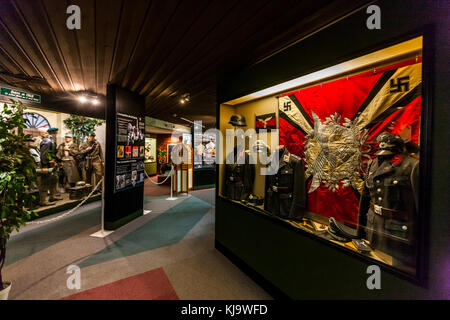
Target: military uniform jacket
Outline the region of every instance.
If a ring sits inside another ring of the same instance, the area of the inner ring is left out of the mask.
[[[40,154],[41,164],[42,168],[49,168],[50,166],[50,162],[49,157],[55,156],[56,154],[56,145],[50,137],[46,137],[41,141],[40,146]]]
[[[76,160],[75,158],[79,153],[78,148],[78,144],[74,143],[69,144],[69,151],[66,152],[64,149],[67,144],[63,143],[58,146],[58,150],[56,156],[58,160],[62,161],[63,169],[69,183],[77,183],[80,179]]]
[[[279,167],[277,173],[273,175],[266,175],[265,209],[277,216],[288,219],[300,219],[303,217],[306,204],[305,173],[303,161],[298,157],[288,152],[285,148],[281,148],[279,152],[275,152],[272,156],[279,156]]]
[[[91,163],[98,162],[102,163],[103,157],[101,146],[99,142],[97,141],[93,141],[92,143],[86,142],[81,148],[80,146],[80,151],[79,153],[86,156],[86,160]]]
[[[253,192],[253,187],[255,175],[255,166],[250,163],[250,155],[242,149],[235,148],[233,152],[228,155],[225,168],[224,194],[227,198],[240,201],[242,200],[246,200],[249,195]],[[234,164],[229,164],[231,162]]]
[[[417,219],[419,171],[419,160],[406,155],[397,155],[392,158],[381,158],[380,156],[371,163],[364,184],[364,188],[360,200],[358,223],[359,234],[369,240],[373,249],[377,249],[390,255],[396,260],[408,265],[413,265],[415,260],[415,247],[414,230]]]
[[[56,156],[58,160],[75,160],[75,158],[73,158],[79,154],[79,146],[75,143],[73,143],[69,144],[69,148],[68,155],[66,155],[64,148],[66,147],[66,143],[63,143],[58,146],[58,147]]]

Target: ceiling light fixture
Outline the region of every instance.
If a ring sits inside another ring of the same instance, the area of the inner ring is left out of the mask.
[[[185,104],[185,103],[190,101],[190,94],[188,93],[186,93],[182,95],[180,101],[181,104]]]
[[[93,94],[87,93],[82,93],[76,97],[80,104],[84,104],[89,103],[96,106],[97,104],[98,106],[101,102],[98,96]]]

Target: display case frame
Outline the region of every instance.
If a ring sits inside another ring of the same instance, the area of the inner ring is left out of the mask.
[[[420,125],[420,173],[419,200],[417,240],[418,241],[416,271],[414,274],[403,271],[389,265],[360,254],[343,246],[317,236],[287,223],[283,220],[264,211],[226,198],[221,195],[218,187],[216,191],[216,198],[226,202],[251,214],[256,214],[264,219],[268,220],[316,241],[322,245],[326,245],[354,258],[366,263],[379,265],[384,270],[400,278],[425,288],[428,284],[429,262],[429,235],[430,197],[429,190],[431,183],[431,159],[432,143],[431,139],[432,117],[432,105],[431,94],[433,86],[432,82],[434,44],[433,28],[432,24],[425,27],[398,37],[393,37],[389,40],[370,46],[363,50],[338,58],[326,65],[317,66],[311,73],[382,49],[418,37],[423,37],[422,48],[422,99]],[[221,105],[227,101],[240,98],[252,93],[248,91],[242,93],[238,96],[230,96],[226,98],[219,97],[216,109],[217,113],[217,129],[220,129],[220,123]],[[220,186],[220,166],[216,164],[216,185]],[[222,246],[219,240],[218,246]]]

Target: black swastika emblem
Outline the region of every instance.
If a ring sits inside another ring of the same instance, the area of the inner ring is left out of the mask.
[[[284,106],[284,111],[291,111],[291,103],[289,100],[288,102],[284,102],[283,108]]]
[[[402,77],[395,79],[391,79],[390,82],[390,89],[391,87],[390,93],[395,93],[405,91],[409,91],[409,76],[404,76],[406,77]],[[396,83],[395,81],[396,79]]]

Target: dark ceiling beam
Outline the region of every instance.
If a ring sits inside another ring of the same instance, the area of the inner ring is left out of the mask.
[[[67,3],[67,1],[41,0],[36,0],[31,3],[40,2],[40,7],[43,9],[38,11],[39,7],[31,6],[29,1],[20,1],[19,3],[21,8],[34,31],[43,49],[49,57],[50,62],[60,78],[65,80],[67,91],[78,91],[84,89],[84,83],[80,72],[82,68],[76,43],[75,30],[69,30],[66,26],[66,20],[68,16],[66,13],[67,6],[74,3]],[[84,21],[82,12],[82,27]],[[49,23],[44,23],[46,18]]]
[[[117,57],[118,41],[119,31],[121,26],[123,22],[122,23],[124,8],[124,0],[121,0],[121,4],[120,6],[121,8],[118,21],[117,28],[115,32],[114,42],[113,49],[113,53],[111,61],[111,66],[110,64],[109,71],[108,82],[114,81],[113,80],[113,72]]]
[[[44,14],[46,24],[48,27],[52,39],[56,46],[58,55],[61,60],[63,64],[63,67],[70,84],[72,90],[76,90],[73,82],[72,76],[70,72],[66,61],[62,52],[61,46],[57,38],[55,33],[54,28],[51,23],[48,12],[45,7],[41,0],[39,0],[39,3]]]
[[[145,35],[144,29],[147,24],[149,23],[152,10],[152,7],[154,7],[155,1],[148,1],[148,5],[146,9],[145,10],[144,18],[138,30],[138,34],[135,41],[134,42],[131,52],[127,60],[126,67],[124,68],[125,72],[127,71],[130,66],[131,61],[134,59],[137,53],[138,44],[144,39]],[[124,77],[128,74],[126,72],[122,80],[122,83],[125,83],[129,80]]]
[[[18,71],[21,73],[25,75],[29,75],[24,69],[8,52],[2,45],[0,42],[0,58],[2,58],[2,63],[3,61],[5,68],[7,63],[6,59],[7,60],[9,60],[9,67],[7,67],[7,71],[8,70],[12,73],[19,73],[14,71]],[[1,56],[3,53],[3,57]]]
[[[208,57],[227,46],[226,40],[239,47],[240,43],[233,43],[233,35],[238,33],[246,24],[255,19],[270,2],[264,2],[260,1],[257,6],[255,4],[252,12],[244,6],[251,6],[250,2],[243,2],[239,3],[240,6],[235,8],[232,15],[228,15],[226,20],[223,20],[220,25],[222,28],[205,39],[206,45],[200,44],[193,50],[187,54],[184,64],[178,64],[170,73],[166,74],[163,80],[159,82],[157,86],[153,87],[146,95],[153,96],[157,99],[164,94],[164,89],[171,87],[176,88],[182,87],[177,85],[181,80],[187,78],[198,70],[202,70],[206,62],[210,65],[215,63],[215,59],[211,58],[207,60]],[[234,26],[231,30],[227,27]],[[203,57],[200,60],[199,55]],[[184,72],[179,71],[184,69]]]
[[[209,1],[201,0],[198,7],[192,5],[186,1],[180,3],[172,14],[168,23],[156,44],[156,48],[160,49],[154,51],[150,56],[136,78],[137,80],[131,89],[141,94],[150,76],[153,76],[153,73],[156,72],[164,61],[170,51],[176,50],[177,47],[198,19],[201,19],[201,16],[209,4]]]
[[[39,54],[44,61],[45,62],[45,66],[43,67],[47,67],[53,77],[56,81],[59,87],[64,91],[66,90],[52,66],[50,62],[38,41],[33,31],[32,31],[28,22],[25,18],[22,12],[18,6],[17,5],[15,1],[12,1],[12,5],[16,11],[17,14],[20,20],[25,27],[27,31],[30,38],[31,38],[34,45],[37,49]],[[38,67],[34,65],[34,62],[33,64],[36,68]],[[42,73],[40,73],[42,77]]]
[[[179,7],[182,2],[178,1],[174,7],[173,7],[163,28],[152,44],[151,50],[146,58],[142,60],[140,64],[140,68],[134,69],[133,76],[134,80],[133,83],[126,84],[126,88],[127,87],[134,91],[138,92],[138,88],[140,84],[141,79],[148,73],[152,71],[150,68],[152,61],[153,63],[154,56],[158,49],[161,50],[167,50],[167,48],[163,46],[159,46],[160,42],[164,39],[164,36],[166,32],[174,18],[177,12]]]
[[[210,74],[209,76],[203,79],[202,83],[195,83],[192,89],[191,101],[187,106],[196,106],[203,109],[204,114],[215,114],[215,107],[213,106],[206,108],[203,106],[198,106],[192,102],[196,98],[203,95],[207,95],[211,96],[210,92],[212,91],[215,93],[215,86],[216,75]],[[179,96],[169,96],[164,99],[154,100],[149,99],[150,106],[149,111],[157,113],[163,111],[171,110],[175,107],[180,105],[180,100]],[[215,100],[215,94],[212,95]]]
[[[121,1],[97,0],[95,3],[95,13],[96,51],[95,55],[96,75],[96,93],[106,95],[106,86],[109,81],[110,73],[111,73],[116,40],[117,31],[121,23],[120,20],[123,12],[122,7],[123,3]],[[103,10],[106,6],[110,9],[107,11]]]
[[[349,15],[372,2],[377,2],[373,0],[342,0],[340,1],[330,1],[329,5],[322,7],[317,11],[306,16],[302,19],[299,22],[280,34],[257,47],[253,52],[254,57],[252,62],[249,66],[257,64],[303,39],[330,25]]]
[[[124,87],[130,88],[136,83],[137,75],[142,70],[143,66],[157,48],[156,46],[159,40],[161,35],[167,27],[169,20],[174,13],[178,5],[178,1],[153,1],[150,10],[149,15],[139,32],[146,37],[141,37],[135,44],[135,53],[131,55],[127,58],[127,67],[117,73],[116,80]]]
[[[41,77],[43,77],[42,73],[39,70],[30,57],[14,36],[6,25],[2,20],[0,17],[0,27],[4,29],[6,34],[12,41],[12,42],[15,46],[20,52],[27,61],[28,64],[34,69],[35,73],[39,75]],[[4,51],[11,60],[17,62],[13,59],[11,54],[2,46],[2,51]],[[22,70],[24,70],[23,67]],[[28,75],[30,75],[29,72]]]
[[[153,100],[155,106],[158,108],[160,100],[164,100],[166,96],[172,95],[172,94],[177,91],[167,92],[168,89],[174,87],[181,88],[187,84],[188,77],[191,83],[197,79],[203,77],[208,73],[223,73],[218,71],[216,67],[221,65],[224,61],[216,61],[211,63],[206,67],[204,67],[202,72],[195,75],[190,74],[185,72],[186,77],[178,79],[175,83],[165,86],[165,91],[161,91]],[[161,108],[166,108],[167,104],[161,104]],[[249,52],[249,50],[244,50],[240,49],[244,52]],[[335,11],[326,11],[330,14]],[[230,52],[230,56],[234,56],[234,54]],[[312,31],[311,30],[311,24],[308,30]],[[250,48],[253,46],[249,44],[248,47]],[[349,9],[345,9],[347,13]],[[243,42],[251,42],[247,40]],[[241,64],[245,65],[245,61]],[[251,57],[251,52],[248,57]],[[191,91],[195,91],[192,88]],[[323,14],[323,8],[322,11],[322,16]],[[194,76],[194,78],[191,77]]]
[[[215,6],[210,5],[202,18],[203,19],[197,19],[196,23],[182,39],[179,44],[176,50],[172,50],[171,52],[159,67],[152,77],[150,77],[144,82],[145,84],[141,91],[144,94],[151,92],[154,87],[159,83],[157,79],[172,73],[173,70],[182,64],[185,59],[192,53],[195,48],[199,47],[204,40],[212,34],[212,33],[223,20],[235,7],[239,2],[239,0],[227,1],[225,3],[228,7],[224,7],[223,2],[215,2]],[[200,38],[196,39],[197,34],[202,34]]]
[[[226,40],[221,42],[221,46],[214,50],[209,52],[196,66],[191,69],[187,68],[182,77],[178,77],[173,84],[160,84],[163,90],[159,92],[155,99],[163,99],[167,96],[172,94],[173,92],[168,93],[168,90],[180,90],[187,81],[192,82],[199,78],[204,77],[209,73],[217,73],[219,66],[226,61],[231,61],[230,67],[234,68],[239,67],[245,64],[245,59],[236,62],[228,57],[236,57],[242,55],[242,52],[250,52],[248,48],[252,48],[255,44],[265,40],[264,34],[260,34],[258,24],[254,21],[266,21],[273,13],[277,11],[277,4],[272,3],[271,6],[264,7],[264,9],[254,14],[252,18],[247,20],[245,24],[238,27],[239,36],[243,35],[244,38],[240,38],[238,42],[237,37],[232,37],[233,32],[230,33]],[[252,22],[246,34],[244,31],[244,25]],[[185,88],[190,92],[195,91],[190,88]],[[237,44],[233,45],[234,40]],[[267,26],[271,26],[268,22]],[[197,72],[197,70],[201,70],[201,72]],[[168,75],[165,80],[169,78]],[[244,47],[240,44],[243,43]],[[199,66],[201,63],[204,65]]]
[[[0,0],[0,50],[1,70],[18,77],[39,77],[45,79],[49,85],[16,81],[18,87],[33,88],[34,92],[90,90],[98,94],[106,94],[106,82],[112,82],[144,94],[146,98],[147,113],[166,119],[172,118],[173,113],[190,118],[204,116],[212,122],[215,116],[217,83],[230,72],[250,66],[327,24],[364,1],[298,0],[232,0],[228,1],[214,0],[190,1],[178,0],[135,0],[131,1],[119,0]],[[69,4],[79,5],[82,10],[82,30],[69,31],[65,25],[67,17],[66,9]],[[191,94],[191,102],[183,106],[179,104],[180,95],[187,92]],[[15,83],[4,74],[0,78]]]

